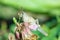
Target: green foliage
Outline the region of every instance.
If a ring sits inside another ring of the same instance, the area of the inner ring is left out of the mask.
[[[10,27],[10,32],[15,33],[15,29],[16,25],[14,24],[13,23]]]
[[[59,15],[60,14],[59,10],[60,12],[60,0],[1,0],[1,2],[0,3],[11,6],[15,8],[20,9],[22,6],[23,9],[32,11],[36,12],[40,12],[45,13],[49,11],[49,14],[56,15],[56,14]],[[57,12],[58,12],[58,13],[57,14]]]
[[[18,10],[12,7],[0,4],[0,18],[7,19],[12,19],[15,15],[16,17],[17,11]]]
[[[38,12],[40,14],[44,14],[44,13],[49,15],[54,16],[57,18],[51,21],[49,21],[45,23],[41,26],[44,31],[48,33],[48,36],[47,37],[45,36],[41,33],[36,30],[37,31],[32,31],[32,32],[40,37],[38,40],[58,40],[56,39],[60,40],[60,0],[0,0],[0,17],[3,18],[7,19],[13,18],[13,19],[14,22],[15,24],[13,24],[10,26],[10,31],[8,31],[14,34],[15,33],[15,29],[16,25],[14,25],[17,23],[17,22],[16,18],[14,18],[12,17],[16,16],[17,12],[17,9],[19,9],[20,11],[21,7],[25,10],[29,10],[31,12]],[[3,40],[3,36],[4,38],[4,40],[9,40],[8,39],[8,33],[6,33],[2,36],[0,36],[0,40]],[[3,27],[7,25],[1,25],[3,26],[2,29],[2,30],[6,29],[5,30],[7,29]],[[57,37],[58,34],[58,39]],[[48,13],[47,14],[47,12],[48,12]],[[57,20],[57,21],[56,22],[56,20]],[[54,25],[56,26],[53,26]]]

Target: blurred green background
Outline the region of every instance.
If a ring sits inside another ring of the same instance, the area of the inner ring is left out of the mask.
[[[18,20],[18,16],[17,13],[20,12],[21,8],[28,14],[34,17],[34,18],[38,18],[39,20],[39,22],[44,31],[45,31],[49,34],[48,35],[47,37],[42,34],[37,32],[38,31],[32,33],[35,33],[41,37],[41,38],[37,40],[60,40],[60,0],[0,0],[0,40],[8,40],[8,34],[11,32],[12,33],[16,32],[14,31],[15,25],[16,24],[14,24],[12,19],[14,18],[12,17],[16,17]]]

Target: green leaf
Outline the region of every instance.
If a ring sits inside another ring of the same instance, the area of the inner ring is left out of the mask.
[[[13,21],[16,25],[17,21],[17,20],[14,16],[13,18]]]
[[[52,10],[50,9],[55,9],[53,8],[59,9],[60,5],[60,0],[1,0],[1,2],[0,3],[14,7],[18,9],[20,9],[22,6],[23,9],[32,11],[37,12],[47,12]],[[56,14],[55,13],[55,15],[56,15]]]
[[[58,40],[60,40],[60,33],[59,31]]]
[[[12,24],[10,27],[10,31],[11,33],[15,33],[15,29],[16,25]]]

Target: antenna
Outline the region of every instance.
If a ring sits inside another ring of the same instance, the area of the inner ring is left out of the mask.
[[[23,14],[23,8],[21,6],[21,8],[18,12],[19,22],[23,22],[23,18],[22,20]]]

